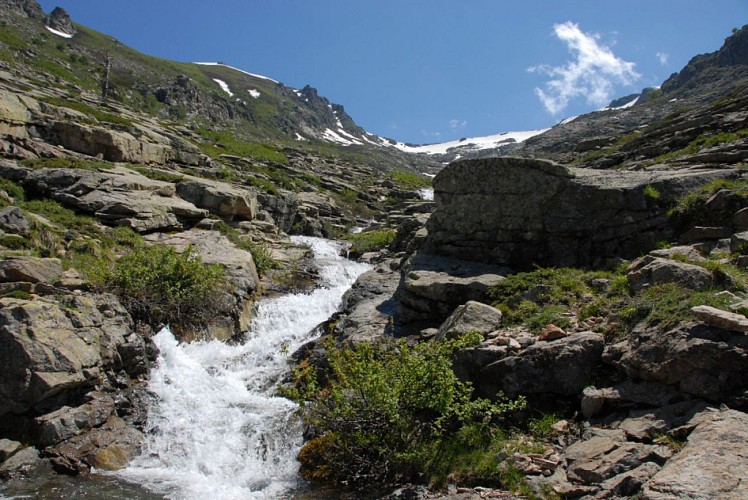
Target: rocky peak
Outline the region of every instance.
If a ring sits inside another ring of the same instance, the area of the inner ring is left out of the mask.
[[[35,0],[0,0],[0,11],[12,12],[23,16],[41,20],[45,18],[45,15],[40,6]]]
[[[49,27],[67,34],[75,34],[77,31],[73,24],[67,11],[60,7],[56,7],[51,13],[48,20],[48,25]]]
[[[676,90],[684,85],[696,76],[703,73],[711,68],[745,65],[748,65],[748,24],[741,29],[736,31],[732,35],[725,39],[725,43],[718,51],[707,54],[703,54],[693,57],[685,67],[679,72],[672,75],[663,83],[662,88],[663,92],[667,93]]]

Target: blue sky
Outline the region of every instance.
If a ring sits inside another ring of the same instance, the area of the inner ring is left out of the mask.
[[[734,27],[748,23],[748,0],[514,0],[212,0],[40,0],[46,13],[58,5],[66,9],[75,21],[108,34],[147,54],[180,61],[221,61],[250,72],[262,74],[299,89],[308,83],[333,102],[342,104],[357,123],[374,134],[418,144],[547,127],[564,118],[597,109],[601,102],[657,85],[684,66],[693,55],[717,50]]]

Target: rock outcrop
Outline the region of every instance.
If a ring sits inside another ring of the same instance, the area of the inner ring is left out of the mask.
[[[633,257],[653,248],[656,242],[671,239],[673,231],[666,213],[669,201],[692,190],[711,179],[729,176],[730,170],[628,172],[588,170],[565,167],[547,161],[513,158],[492,159],[456,162],[443,169],[434,179],[436,209],[427,223],[428,237],[423,250],[434,254],[510,267],[517,270],[527,269],[533,266],[583,266],[604,264],[614,259]]]

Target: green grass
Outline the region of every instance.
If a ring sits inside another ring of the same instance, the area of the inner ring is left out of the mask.
[[[52,97],[45,97],[43,102],[61,107],[69,108],[78,111],[96,119],[96,121],[119,125],[132,126],[133,124],[131,119],[102,110],[80,101],[75,101],[67,99]]]
[[[126,164],[125,166],[130,169],[133,170],[150,179],[173,183],[177,183],[184,180],[184,176],[179,174],[168,172],[161,170],[154,169],[140,165],[132,164]]]
[[[350,251],[356,253],[362,253],[379,250],[386,248],[393,242],[396,234],[395,229],[378,229],[380,230],[365,231],[355,234],[346,235],[344,239],[351,242],[351,246]]]
[[[430,179],[420,174],[410,172],[400,171],[398,172],[393,172],[389,174],[390,179],[399,187],[403,189],[412,190],[431,187],[432,183]]]
[[[75,158],[64,157],[58,158],[43,158],[22,160],[20,163],[25,166],[37,169],[46,168],[64,168],[90,170],[110,169],[115,168],[113,164],[108,162],[83,160]]]
[[[200,144],[201,150],[206,154],[213,157],[217,157],[223,154],[228,154],[246,158],[256,158],[281,163],[287,163],[288,159],[282,152],[270,145],[246,141],[227,131],[218,131],[203,129],[196,131],[205,138],[207,142]]]
[[[215,228],[235,245],[239,248],[247,251],[251,253],[256,270],[260,276],[264,275],[268,270],[277,268],[279,264],[273,257],[271,252],[267,246],[261,243],[255,243],[243,237],[238,230],[222,221],[216,224]]]

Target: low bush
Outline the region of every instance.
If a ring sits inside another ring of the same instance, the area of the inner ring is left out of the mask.
[[[442,484],[464,454],[486,445],[482,439],[471,448],[467,434],[474,435],[468,428],[489,434],[500,431],[500,426],[508,413],[523,407],[524,400],[506,401],[499,395],[495,403],[484,399],[471,399],[472,387],[458,379],[452,369],[452,356],[457,350],[477,342],[479,336],[468,335],[462,339],[442,342],[430,341],[410,346],[404,342],[381,345],[362,344],[351,348],[334,348],[328,345],[329,377],[322,388],[308,365],[302,365],[295,373],[302,389],[295,392],[296,399],[302,399],[302,414],[306,423],[319,434],[301,449],[302,474],[307,478],[343,482],[360,486],[395,480],[429,481]]]
[[[116,294],[136,322],[155,326],[169,325],[180,331],[197,331],[206,326],[207,319],[227,311],[226,291],[227,287],[223,269],[217,265],[204,265],[199,255],[191,248],[181,254],[164,244],[138,248],[122,257],[112,266],[102,267],[90,274],[96,287]]]
[[[362,253],[382,249],[388,247],[394,240],[397,232],[393,229],[382,229],[380,230],[365,231],[360,233],[346,235],[344,239],[351,242],[351,246],[350,251],[356,253]]]

